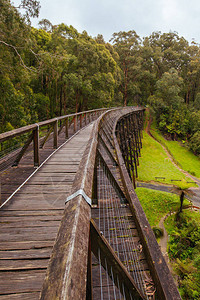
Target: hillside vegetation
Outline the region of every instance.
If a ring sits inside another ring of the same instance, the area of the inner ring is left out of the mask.
[[[142,105],[150,104],[154,111],[159,130],[172,140],[182,139],[196,155],[200,155],[200,46],[194,42],[190,44],[175,32],[164,33],[154,32],[149,36],[141,38],[134,30],[113,33],[110,42],[105,42],[101,34],[95,37],[90,37],[86,31],[79,33],[71,24],[51,24],[51,20],[44,19],[39,21],[39,29],[31,27],[30,17],[38,17],[40,8],[39,1],[21,1],[24,14],[12,5],[10,0],[2,0],[0,6],[0,132],[5,131],[28,124],[68,113],[102,107],[140,104]]]

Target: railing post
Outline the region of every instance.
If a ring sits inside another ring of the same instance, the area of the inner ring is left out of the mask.
[[[85,113],[85,125],[87,125],[87,113]]]
[[[58,122],[57,118],[53,125],[54,131],[54,145],[53,145],[56,150],[58,147]]]
[[[80,114],[80,128],[82,128],[82,114]]]
[[[93,300],[92,285],[92,260],[91,243],[91,235],[89,232],[89,240],[88,253],[88,257],[87,274],[87,278],[86,295],[86,299],[89,300]]]
[[[33,131],[33,140],[34,156],[34,166],[37,167],[38,167],[40,163],[39,154],[39,126],[37,126]]]
[[[89,124],[91,121],[91,113],[90,112],[88,113],[89,119]]]
[[[0,179],[0,206],[2,204],[1,199],[2,195],[1,197],[1,176]]]
[[[69,124],[68,126],[69,121],[68,123],[68,118],[66,118],[65,121],[65,138],[68,139],[68,128]]]
[[[74,118],[74,134],[77,130],[77,115],[75,115]]]

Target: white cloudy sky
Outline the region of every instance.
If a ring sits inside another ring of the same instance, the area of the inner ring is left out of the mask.
[[[151,34],[151,32],[159,30],[163,32],[175,31],[178,32],[180,36],[184,36],[190,43],[193,39],[200,44],[200,0],[40,0],[41,8],[39,20],[45,18],[50,20],[53,25],[64,23],[68,25],[72,25],[80,32],[86,30],[90,36],[96,36],[98,33],[103,35],[106,41],[108,42],[114,32],[126,31],[134,29],[141,37],[147,36]],[[32,24],[36,27],[38,20],[33,20]],[[18,0],[13,0],[14,4],[20,1]]]

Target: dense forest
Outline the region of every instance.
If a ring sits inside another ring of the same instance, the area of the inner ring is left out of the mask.
[[[30,22],[30,17],[38,17],[39,11],[39,1],[21,0],[21,10],[13,6],[9,0],[0,0],[0,132],[6,131],[28,124],[60,115],[101,107],[108,107],[126,105],[146,105],[150,106],[155,116],[159,128],[169,139],[181,139],[196,154],[200,155],[200,46],[194,42],[190,43],[175,32],[164,33],[154,32],[148,37],[140,38],[134,30],[123,32],[114,33],[109,43],[104,41],[102,34],[93,38],[85,31],[79,33],[74,27],[63,24],[52,25],[50,21],[45,19],[39,22],[39,29],[33,28]]]

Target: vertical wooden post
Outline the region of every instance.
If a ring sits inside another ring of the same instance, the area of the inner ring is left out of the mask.
[[[37,126],[33,131],[33,140],[34,156],[34,166],[37,167],[40,165],[39,152],[39,126]]]
[[[53,125],[54,137],[54,145],[53,143],[54,149],[56,149],[58,148],[58,120],[56,120]]]
[[[67,140],[69,136],[68,133],[68,128],[69,124],[68,119],[67,117],[65,120],[65,137]]]
[[[130,127],[132,139],[131,138],[131,143],[133,151],[133,156],[134,160],[135,170],[136,178],[138,177],[137,166],[139,162],[138,163],[138,158],[136,149],[136,145],[135,130],[134,126],[133,113],[130,118]]]
[[[82,128],[82,114],[80,114],[80,128]]]
[[[0,206],[2,204],[1,199],[1,175],[0,178]]]
[[[74,134],[77,130],[77,115],[75,115],[74,118]]]
[[[88,254],[87,271],[87,278],[86,295],[86,300],[93,300],[92,285],[92,260],[91,243],[91,233],[89,233],[89,239]]]
[[[135,177],[135,173],[133,160],[134,156],[134,149],[132,147],[131,129],[130,119],[130,115],[126,118],[127,128],[128,139],[129,155],[129,161],[132,173],[131,176],[132,174],[132,180],[135,190],[136,188]]]
[[[87,113],[85,113],[85,125],[87,125]]]
[[[91,113],[90,112],[88,113],[89,119],[89,124],[91,121]]]

